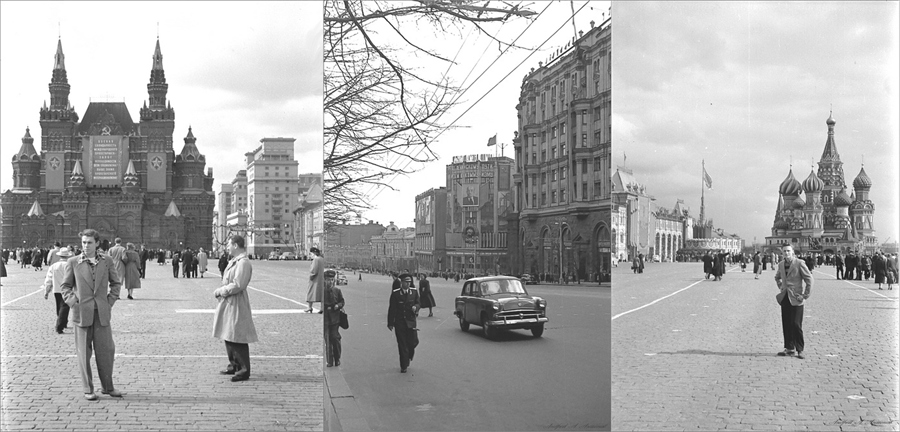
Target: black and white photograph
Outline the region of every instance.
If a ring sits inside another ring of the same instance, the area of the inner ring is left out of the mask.
[[[0,380],[0,430],[323,430],[324,367],[322,315],[302,312],[322,305],[307,302],[305,276],[310,247],[322,246],[322,20],[322,3],[254,2],[0,2],[0,113],[2,117],[0,187],[4,273],[0,283]]]
[[[614,3],[613,167],[613,227],[617,233],[612,310],[612,426],[614,430],[898,430],[898,295],[896,275],[900,213],[898,209],[898,118],[898,4],[894,2],[655,2]]]
[[[326,364],[328,430],[610,430],[609,394],[610,226],[611,15],[609,2],[327,2],[324,21],[324,127],[325,259],[347,283],[340,286],[341,304],[350,321],[348,330],[329,320],[334,361]]]

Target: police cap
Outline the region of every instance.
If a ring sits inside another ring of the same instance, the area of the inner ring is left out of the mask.
[[[325,270],[324,275],[325,278],[334,278],[336,275],[336,271],[331,269],[327,269],[329,270]]]

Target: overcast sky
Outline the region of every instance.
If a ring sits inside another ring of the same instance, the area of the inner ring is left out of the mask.
[[[706,192],[706,213],[720,228],[743,237],[748,243],[771,235],[780,184],[787,176],[792,158],[794,176],[801,182],[809,176],[812,162],[819,162],[827,136],[826,120],[833,104],[835,139],[849,188],[865,160],[865,171],[873,181],[870,198],[875,204],[876,234],[880,241],[898,241],[898,158],[898,63],[898,2],[843,3],[653,3],[621,2],[614,5],[613,60],[613,129],[614,169],[627,154],[627,165],[660,206],[671,208],[680,197],[697,217],[700,211],[702,158],[715,188]]]
[[[440,120],[445,124],[449,124],[474,104],[473,108],[455,124],[457,128],[443,133],[432,146],[439,155],[441,160],[422,166],[419,172],[406,177],[398,177],[390,184],[400,190],[396,193],[385,189],[371,191],[372,201],[378,208],[366,213],[364,217],[386,225],[392,221],[401,227],[412,227],[415,214],[415,196],[431,188],[446,186],[446,165],[452,162],[452,156],[500,152],[499,148],[487,147],[488,138],[496,134],[498,144],[506,143],[504,156],[513,157],[512,139],[518,125],[516,108],[523,78],[528,72],[573,38],[577,30],[587,32],[593,19],[597,26],[609,16],[609,2],[556,1],[549,3],[542,2],[526,3],[527,9],[539,13],[547,8],[516,44],[530,49],[511,49],[501,56],[497,43],[473,31],[469,36],[468,27],[461,33],[455,32],[442,33],[422,22],[408,21],[402,29],[409,39],[430,47],[439,47],[439,53],[450,58],[457,57],[457,63],[449,70],[448,75],[454,84],[470,87],[457,106]],[[520,35],[533,19],[513,18],[503,24],[486,24],[482,26],[503,41],[510,42]],[[421,57],[409,56],[409,60],[430,73],[432,77],[440,77],[447,68],[446,63],[429,62]],[[485,69],[489,71],[473,85],[468,85]],[[576,13],[573,27],[571,20],[573,9]],[[487,67],[499,56],[499,60],[491,68]],[[532,54],[545,41],[546,45]],[[531,53],[530,58],[517,67]],[[502,78],[512,71],[507,79]],[[484,99],[476,103],[486,93]],[[561,27],[557,34],[550,38]]]
[[[81,118],[90,101],[125,101],[133,121],[139,122],[139,110],[148,96],[147,89],[159,25],[159,38],[168,88],[167,99],[175,110],[174,150],[180,154],[188,127],[192,126],[199,150],[207,157],[207,168],[213,167],[216,193],[221,183],[230,182],[238,170],[244,168],[244,154],[257,148],[262,137],[296,137],[295,150],[301,172],[322,172],[322,8],[319,2],[193,2],[59,2],[0,2],[0,126],[0,192],[13,188],[11,158],[20,147],[26,126],[30,127],[36,150],[40,151],[39,108],[50,99],[48,89],[59,34],[61,37],[72,103]]]

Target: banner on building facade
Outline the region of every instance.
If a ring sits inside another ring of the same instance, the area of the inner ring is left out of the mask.
[[[91,186],[114,186],[121,185],[128,159],[128,138],[121,135],[102,135],[87,137],[83,150],[83,158],[85,162],[83,168],[87,184]]]
[[[162,152],[147,152],[147,183],[146,187],[148,192],[166,192],[166,171],[167,167],[166,160],[166,154]]]
[[[51,191],[64,191],[66,182],[65,169],[65,152],[47,152],[44,159],[46,164],[45,168],[46,176],[46,190]]]

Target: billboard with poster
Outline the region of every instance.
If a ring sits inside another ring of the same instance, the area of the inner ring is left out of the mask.
[[[429,195],[417,201],[416,202],[416,219],[417,225],[428,225],[434,223],[434,217],[433,213],[434,203],[433,196]]]
[[[91,186],[115,186],[120,184],[124,175],[124,169],[128,162],[127,158],[128,138],[120,135],[88,136],[83,149],[83,159],[84,163],[83,170],[86,175],[86,183]]]

